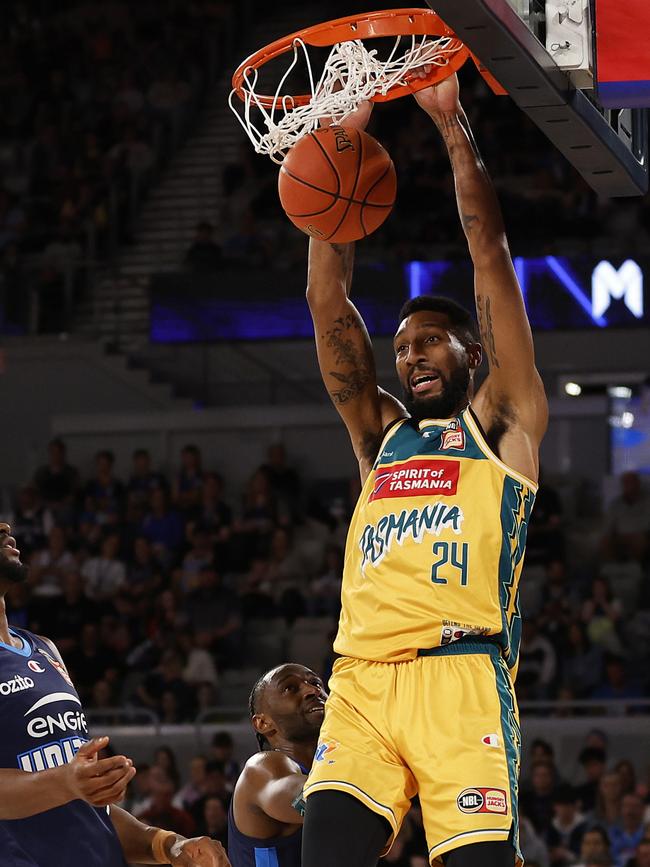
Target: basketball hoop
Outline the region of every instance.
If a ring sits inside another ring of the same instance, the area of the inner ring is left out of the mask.
[[[340,124],[365,100],[380,102],[401,97],[439,82],[452,75],[473,55],[433,10],[413,8],[381,11],[336,19],[301,30],[273,42],[249,56],[233,74],[229,104],[251,141],[257,153],[269,155],[274,162],[281,163],[287,150],[306,134],[315,130],[323,117],[330,117],[333,124]],[[257,94],[258,70],[270,61],[292,51],[293,57],[273,95]],[[284,82],[301,61],[305,61],[311,92],[297,95],[283,93]],[[386,60],[379,60],[377,49],[368,50],[362,40],[379,37],[395,37],[395,43]],[[308,47],[332,47],[320,77],[316,80]],[[412,74],[426,66],[432,66],[431,71],[423,78]],[[494,92],[504,92],[495,81],[487,78]],[[238,110],[235,95],[244,103],[243,114]],[[260,113],[254,117],[254,108]]]

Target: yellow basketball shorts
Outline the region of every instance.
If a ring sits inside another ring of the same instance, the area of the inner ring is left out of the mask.
[[[510,840],[519,858],[517,802],[520,755],[520,732],[517,707],[510,674],[497,646],[477,639],[436,648],[410,661],[394,663],[374,662],[345,657],[336,661],[330,684],[330,694],[314,762],[304,789],[305,798],[321,790],[337,790],[352,795],[389,822],[395,838],[410,807],[410,799],[419,794],[431,863],[441,860],[443,853],[476,842]]]

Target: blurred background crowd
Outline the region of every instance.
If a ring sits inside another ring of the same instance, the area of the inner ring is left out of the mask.
[[[232,4],[215,2],[155,2],[87,4],[73,0],[54,4],[41,0],[7,4],[0,23],[3,51],[0,60],[0,256],[4,317],[11,322],[26,322],[29,290],[42,296],[44,321],[36,324],[42,330],[62,330],[64,291],[77,296],[86,270],[115,253],[119,243],[128,242],[143,197],[186,135],[204,99],[230,37],[232,25]]]
[[[98,6],[75,0],[54,4],[39,0],[10,3],[0,24],[5,49],[0,62],[0,289],[8,330],[63,331],[73,302],[99,266],[132,240],[133,226],[145,198],[182,142],[198,125],[209,88],[232,67],[248,28],[240,26],[263,3],[253,0],[238,5],[226,0],[111,2]],[[597,249],[606,235],[609,246],[624,245],[626,254],[645,250],[650,239],[650,200],[601,201],[509,99],[491,99],[489,113],[478,109],[487,90],[481,78],[468,71],[463,87],[463,100],[482,151],[496,182],[513,248],[520,255]],[[390,262],[464,254],[465,246],[455,207],[447,156],[432,124],[410,99],[381,106],[369,129],[389,149],[399,172],[398,206],[390,220],[364,245],[363,256]],[[277,194],[277,166],[254,152],[242,132],[238,156],[223,166],[221,212],[212,220],[202,220],[178,266],[216,273],[223,265],[284,268],[304,259],[304,242],[280,210]],[[345,4],[334,3],[329,13],[350,13]],[[29,293],[39,296],[39,312],[34,315]]]

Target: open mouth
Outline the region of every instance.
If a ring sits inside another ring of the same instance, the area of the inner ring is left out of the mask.
[[[410,381],[411,389],[414,395],[421,395],[439,388],[440,378],[438,374],[434,373],[418,373],[412,377]]]
[[[307,714],[322,713],[324,712],[324,708],[325,706],[323,702],[319,702],[319,703],[313,706],[306,711]]]
[[[2,554],[9,559],[15,559],[19,558],[20,552],[16,545],[16,540],[12,537],[6,537],[4,542],[1,547]]]

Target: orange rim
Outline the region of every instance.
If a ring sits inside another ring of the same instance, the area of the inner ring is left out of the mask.
[[[247,75],[272,60],[292,50],[296,39],[302,40],[305,44],[317,47],[328,47],[337,43],[351,40],[404,35],[435,35],[441,37],[452,37],[451,48],[458,48],[444,67],[436,67],[425,77],[412,77],[408,84],[391,88],[385,95],[378,94],[373,97],[373,101],[380,102],[397,98],[424,88],[443,80],[458,70],[470,56],[470,52],[436,13],[429,9],[408,8],[402,9],[384,10],[339,18],[299,30],[275,41],[253,53],[237,68],[232,78],[232,88],[244,102],[246,98],[243,85]],[[255,101],[262,106],[270,109],[284,97],[255,94]],[[312,98],[311,93],[292,96],[285,95],[292,103],[292,107],[308,104]]]

